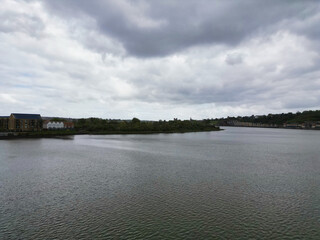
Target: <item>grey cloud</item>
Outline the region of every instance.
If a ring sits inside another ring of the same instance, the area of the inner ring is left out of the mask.
[[[219,87],[209,82],[203,81],[199,83],[193,82],[187,85],[179,82],[170,84],[161,82],[157,83],[153,82],[148,84],[136,81],[135,84],[140,90],[140,95],[134,97],[137,99],[147,102],[156,103],[160,101],[170,104],[182,104],[197,105],[213,103],[220,104],[248,103],[253,104],[262,101],[269,100],[271,96],[264,96],[274,92],[272,86],[263,85],[253,88],[250,82],[250,78],[254,77],[249,75],[248,73],[246,81],[241,81],[239,77],[234,77],[237,79],[226,79],[224,85]],[[281,96],[281,92],[276,95]]]
[[[163,56],[177,52],[193,46],[209,44],[223,44],[232,45],[237,44],[253,34],[273,25],[283,22],[289,24],[294,21],[298,21],[303,28],[305,19],[311,17],[319,12],[319,3],[313,0],[301,1],[254,0],[232,1],[195,0],[175,1],[170,0],[158,1],[134,1],[130,0],[126,1],[80,0],[76,1],[70,0],[60,0],[52,1],[47,0],[45,3],[49,10],[66,18],[78,18],[84,15],[90,16],[95,21],[100,32],[106,35],[111,36],[121,42],[129,54],[141,57]],[[315,24],[307,22],[307,27],[311,29],[305,31],[311,31],[317,28]]]
[[[227,54],[225,61],[226,63],[230,65],[234,65],[239,64],[243,62],[243,55],[239,53],[231,53]]]
[[[0,32],[8,33],[15,32],[23,32],[35,37],[41,35],[42,31],[43,31],[45,26],[41,19],[31,14],[22,13],[4,12],[0,14]]]
[[[217,110],[232,115],[232,111],[237,111],[245,114],[249,111],[272,112],[273,108],[281,110],[314,107],[320,106],[319,90],[320,58],[318,53],[319,17],[319,5],[317,1],[264,1],[260,0],[228,1],[191,0],[181,1],[164,0],[160,1],[130,0],[101,1],[45,0],[44,5],[40,4],[29,12],[29,5],[22,9],[1,12],[0,30],[6,34],[0,34],[0,54],[7,57],[0,60],[0,102],[9,113],[15,105],[21,109],[33,110],[27,106],[37,107],[46,114],[63,115],[66,111],[78,117],[93,116],[109,117],[106,112],[113,112],[113,117],[133,117],[128,115],[132,109],[152,115],[154,119],[168,117],[167,113],[174,115],[178,112],[171,109],[183,109],[203,116],[199,111],[207,106],[206,112],[210,112],[213,104]],[[162,109],[162,113],[153,111],[157,106]],[[178,114],[190,117],[189,113],[179,112]],[[17,6],[25,1],[16,0]],[[44,38],[39,37],[44,29]]]

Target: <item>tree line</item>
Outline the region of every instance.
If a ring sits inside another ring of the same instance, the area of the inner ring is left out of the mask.
[[[84,118],[78,119],[75,123],[75,128],[77,131],[100,132],[178,132],[201,131],[209,131],[218,130],[219,128],[214,126],[211,120],[183,120],[175,119],[167,121],[166,120],[152,121],[142,121],[137,118],[133,118],[132,120],[118,120],[95,118]]]
[[[253,123],[270,124],[274,124],[281,125],[285,123],[296,123],[315,122],[320,121],[320,110],[316,110],[314,111],[310,110],[308,111],[299,112],[293,113],[291,112],[287,113],[275,114],[271,114],[259,116],[253,116],[255,115],[240,117],[242,116],[235,117],[231,117],[216,119],[215,119],[221,126],[224,122],[233,121],[248,122]]]

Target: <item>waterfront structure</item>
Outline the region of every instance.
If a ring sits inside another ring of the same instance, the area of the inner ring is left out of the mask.
[[[43,129],[48,129],[47,124],[51,121],[47,120],[43,120]]]
[[[74,127],[74,123],[72,122],[62,122],[46,120],[47,121],[44,121],[43,125],[43,129],[49,129],[47,130],[56,129],[73,129]]]
[[[8,130],[13,131],[41,131],[42,129],[42,119],[40,114],[28,114],[16,113],[12,113],[9,118],[8,123]]]
[[[9,120],[9,116],[0,116],[0,131],[6,131],[8,130]]]
[[[51,123],[51,121],[47,123],[47,129],[63,129],[64,127],[64,123],[62,122],[58,122],[52,121]]]
[[[284,123],[283,127],[284,125],[284,128],[300,128],[301,127],[301,123],[300,125],[296,123]]]
[[[64,122],[64,128],[69,129],[73,129],[74,127],[74,123],[72,122]]]

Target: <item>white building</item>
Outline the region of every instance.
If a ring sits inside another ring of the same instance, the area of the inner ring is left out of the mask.
[[[51,121],[46,124],[47,125],[47,129],[63,129],[64,127],[64,123],[62,122],[51,122]]]

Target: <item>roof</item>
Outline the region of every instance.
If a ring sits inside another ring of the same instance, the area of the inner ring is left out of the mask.
[[[0,118],[9,118],[9,116],[0,116]]]
[[[17,119],[33,119],[40,120],[42,119],[40,114],[26,114],[16,113],[12,113],[13,116]]]

